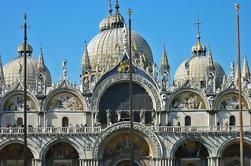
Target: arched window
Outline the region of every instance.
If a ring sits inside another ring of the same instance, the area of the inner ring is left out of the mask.
[[[62,127],[68,127],[69,125],[69,121],[68,117],[63,117],[62,120]]]
[[[18,127],[23,126],[23,119],[19,117],[18,119],[17,117],[17,126],[20,126]]]
[[[229,119],[229,125],[234,126],[235,126],[235,122],[236,124],[235,120],[235,116],[231,115]]]
[[[191,117],[190,116],[186,116],[185,119],[185,126],[190,126],[191,124]]]

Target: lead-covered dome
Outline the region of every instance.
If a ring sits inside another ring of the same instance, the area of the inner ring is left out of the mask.
[[[109,15],[102,20],[99,25],[100,31],[96,36],[92,38],[88,44],[87,48],[90,60],[90,61],[91,66],[94,71],[97,66],[103,67],[112,60],[120,58],[121,53],[123,50],[123,35],[124,25],[125,27],[124,19],[120,13],[119,12],[119,7],[117,3],[115,7],[116,11],[113,16],[110,10]],[[132,32],[132,54],[135,55],[144,55],[146,65],[149,65],[153,63],[153,58],[151,49],[148,44],[146,40],[140,35],[138,33]]]
[[[19,56],[14,59],[9,61],[4,67],[3,69],[5,81],[6,85],[11,87],[16,85],[17,83],[22,82],[23,82],[24,72],[24,44],[20,44],[22,45],[19,45],[18,50]],[[38,61],[31,56],[32,50],[32,46],[27,44],[26,49],[27,55],[28,53],[27,60],[27,87],[31,89],[35,89],[36,85],[36,77],[37,71]],[[44,70],[47,87],[51,85],[51,76],[49,71],[47,67],[45,66]]]
[[[175,85],[179,85],[183,83],[184,82],[187,75],[186,63],[188,62],[189,64],[189,76],[194,84],[200,85],[202,81],[206,82],[206,74],[208,62],[208,60],[207,56],[195,56],[190,59],[184,61],[178,68],[175,73],[174,77],[174,81]],[[221,86],[223,78],[225,74],[225,73],[223,69],[219,63],[214,62],[215,71],[216,75],[216,88],[218,88]]]
[[[174,77],[174,81],[175,85],[182,85],[186,80],[189,74],[189,79],[191,80],[193,84],[198,85],[200,85],[206,82],[206,73],[210,64],[211,63],[211,64],[215,70],[215,75],[216,73],[215,80],[216,88],[220,88],[223,78],[225,75],[225,73],[223,69],[220,64],[216,62],[212,61],[212,57],[211,52],[209,52],[206,56],[207,51],[206,47],[200,41],[200,35],[198,34],[197,38],[198,40],[194,46],[192,48],[192,52],[193,56],[189,59],[185,60],[178,68],[175,73]],[[209,62],[209,61],[211,61],[213,62]]]
[[[102,31],[93,38],[89,43],[87,47],[90,59],[90,63],[92,68],[93,68],[94,70],[97,65],[102,66],[106,64],[110,59],[115,59],[120,57],[118,57],[120,54],[122,50],[123,52],[123,28],[113,28],[115,29],[110,29]],[[134,32],[132,32],[132,44],[134,48],[132,51],[133,52],[137,51],[137,53],[142,54],[144,54],[146,60],[146,64],[151,64],[153,63],[153,59],[152,52],[148,44],[144,38],[138,34]]]

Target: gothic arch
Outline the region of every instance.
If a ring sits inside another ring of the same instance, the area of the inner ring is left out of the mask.
[[[80,143],[75,141],[74,139],[70,138],[67,139],[63,138],[55,138],[45,144],[41,149],[39,154],[41,155],[39,157],[42,159],[44,159],[49,149],[58,143],[66,143],[72,146],[77,152],[79,156],[79,158],[86,158],[86,155]]]
[[[102,96],[107,89],[113,85],[121,82],[125,82],[129,81],[129,74],[127,73],[119,73],[121,74],[116,74],[109,77],[102,81],[95,89],[92,96],[96,97],[92,99],[92,101],[91,106],[93,110],[98,110],[99,108],[99,103]],[[155,87],[150,81],[143,77],[139,75],[135,74],[133,74],[133,83],[135,83],[139,85],[144,88],[151,98],[153,103],[153,107],[155,110],[159,110],[161,109],[161,105],[160,98],[158,91]]]
[[[149,147],[150,147],[152,152],[150,153],[151,157],[162,157],[163,155],[163,149],[161,144],[157,136],[147,127],[139,123],[135,123],[134,121],[134,131],[137,131],[137,133],[145,138],[147,142]],[[101,155],[103,144],[108,137],[112,134],[118,131],[127,129],[128,131],[130,128],[130,123],[128,122],[118,122],[120,123],[116,123],[105,129],[105,131],[103,131],[103,133],[97,140],[94,145],[93,152],[93,157],[96,158],[102,158],[102,153]]]
[[[169,99],[167,105],[170,111],[171,108],[172,110],[172,103],[176,96],[177,97],[179,95],[181,95],[183,93],[194,93],[194,94],[199,96],[204,103],[205,105],[205,109],[210,109],[209,102],[205,95],[202,92],[192,88],[180,88],[182,89],[178,89],[173,93],[171,94],[170,99],[170,101]]]
[[[21,90],[16,90],[18,91],[13,90],[13,91],[8,92],[3,98],[1,102],[0,109],[0,111],[3,111],[4,110],[4,106],[7,100],[16,95],[22,95],[25,93]],[[27,96],[34,102],[35,106],[35,110],[38,111],[40,110],[39,103],[39,102],[35,96],[31,93],[28,91],[27,92]]]
[[[10,138],[7,140],[5,140],[1,142],[0,151],[6,147],[7,146],[15,143],[20,144],[22,144],[23,146],[24,142],[22,139],[18,138]],[[34,158],[39,158],[39,150],[38,150],[39,148],[35,143],[28,139],[27,144],[28,148],[31,152],[32,153]]]

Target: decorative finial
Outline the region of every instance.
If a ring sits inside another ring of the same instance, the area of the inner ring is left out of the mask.
[[[27,18],[27,14],[25,12],[24,17],[24,21],[26,24]]]
[[[197,39],[200,40],[200,25],[203,23],[201,23],[198,15],[197,14],[197,19],[195,23],[193,24],[197,25]]]
[[[118,0],[116,0],[116,4],[115,7],[118,12],[119,6]]]
[[[238,12],[240,8],[240,4],[238,3],[236,3],[235,6],[235,10]]]
[[[130,9],[129,7],[128,12],[129,18],[131,16],[132,12],[131,7]]]
[[[112,5],[111,0],[109,0],[109,12],[111,16],[112,14]]]

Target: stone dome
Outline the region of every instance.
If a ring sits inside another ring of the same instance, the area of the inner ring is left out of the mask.
[[[177,86],[178,85],[182,84],[187,76],[186,63],[188,63],[189,67],[189,76],[194,84],[200,85],[201,81],[206,81],[206,74],[208,63],[208,57],[206,56],[193,56],[192,58],[184,61],[178,68],[175,73],[174,78],[174,82]],[[214,62],[214,64],[216,75],[216,88],[218,88],[221,86],[223,78],[225,75],[225,73],[223,69],[219,63]]]
[[[105,68],[107,63],[112,62],[109,60],[116,60],[120,58],[119,56],[122,56],[123,48],[123,36],[124,36],[123,32],[125,25],[123,16],[120,14],[119,9],[118,1],[116,1],[116,7],[115,5],[116,10],[113,16],[112,14],[112,10],[109,10],[109,15],[102,20],[99,25],[100,31],[97,35],[92,38],[88,44],[87,48],[91,66],[94,71],[97,66]],[[144,55],[145,63],[146,67],[148,65],[152,65],[153,61],[152,51],[147,42],[142,36],[132,31],[132,55],[135,57],[140,55]]]
[[[99,33],[89,42],[87,47],[90,59],[91,66],[94,70],[97,65],[103,66],[107,63],[109,59],[118,58],[120,58],[117,56],[121,55],[121,51],[123,51],[123,28],[112,28],[114,29],[110,29],[104,30]],[[144,54],[146,59],[146,64],[150,64],[149,65],[153,63],[153,58],[151,49],[148,44],[146,40],[143,37],[138,34],[134,32],[132,32],[132,44],[134,48],[135,49],[132,49],[133,54],[135,52]]]
[[[200,33],[198,31],[197,37],[196,35],[197,41],[192,47],[192,56],[191,58],[184,61],[178,68],[175,73],[174,78],[174,84],[177,85],[181,85],[185,82],[187,78],[188,72],[187,70],[189,70],[189,78],[195,86],[196,85],[200,85],[204,83],[202,82],[206,83],[206,75],[207,69],[212,68],[216,69],[215,70],[215,75],[216,73],[215,79],[216,89],[221,87],[222,82],[225,75],[225,73],[221,65],[216,62],[213,61],[212,56],[210,48],[207,56],[207,49],[205,45],[201,43],[200,39],[201,39]]]
[[[21,46],[18,47],[19,56],[14,59],[9,61],[3,68],[4,76],[6,85],[13,86],[14,86],[19,82],[23,82],[24,72],[23,73],[24,63],[24,55],[23,57]],[[36,85],[36,77],[38,61],[31,56],[31,54],[27,56],[27,87],[31,89],[35,89]],[[47,67],[45,65],[45,71],[44,71],[46,79],[46,83],[49,87],[51,84],[51,76],[49,71]],[[31,46],[27,48],[32,51]]]
[[[100,25],[99,23],[99,28],[101,31],[111,28],[111,24],[113,17],[112,15],[108,15],[108,16],[101,20]]]

